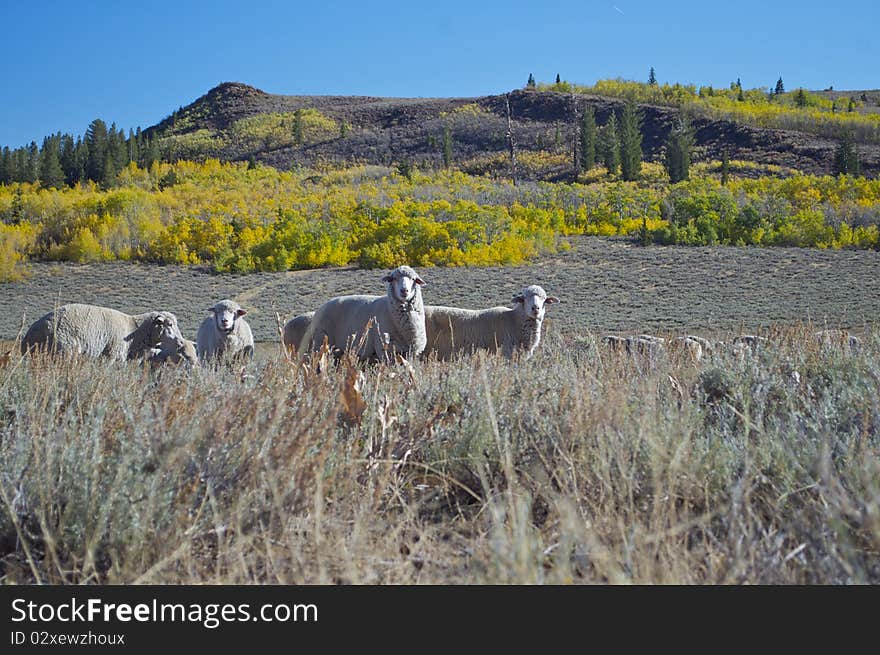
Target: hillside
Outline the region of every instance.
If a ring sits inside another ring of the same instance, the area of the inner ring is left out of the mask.
[[[240,83],[223,83],[146,131],[160,138],[166,156],[188,158],[217,157],[228,161],[251,159],[285,170],[294,165],[311,166],[322,162],[388,164],[405,161],[420,164],[443,165],[444,131],[448,130],[453,162],[464,170],[480,173],[506,170],[506,113],[503,95],[468,98],[387,98],[356,96],[277,96]],[[732,121],[693,118],[697,149],[695,160],[719,158],[726,147],[731,158],[818,174],[831,173],[836,140],[792,130],[764,129]],[[509,95],[515,139],[520,152],[557,155],[555,159],[531,175],[545,179],[564,179],[572,175],[565,156],[570,151],[573,96],[579,112],[590,105],[600,126],[623,104],[621,99],[591,95],[517,89]],[[673,107],[644,104],[643,148],[646,160],[658,160],[670,128],[679,110]],[[863,175],[880,175],[880,144],[859,144]]]

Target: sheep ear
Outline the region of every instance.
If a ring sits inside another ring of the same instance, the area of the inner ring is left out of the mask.
[[[560,299],[554,296],[550,296],[546,298],[545,303],[548,304],[558,303],[561,302]]]
[[[236,313],[238,317],[244,316],[247,312],[247,310],[239,308]]]
[[[393,279],[391,275],[386,275],[381,278],[382,283],[383,282],[391,282]]]
[[[154,325],[161,326],[159,325],[164,325],[166,322],[166,318],[160,315],[154,317],[153,321]]]
[[[206,311],[212,314],[216,314],[216,310],[214,306],[212,306],[208,308],[207,309]]]
[[[417,276],[414,281],[415,281],[415,283],[421,286],[426,286],[426,282],[421,278]]]
[[[517,293],[519,294],[514,295],[512,299],[513,304],[514,303],[520,303],[524,302],[524,295],[521,293]]]

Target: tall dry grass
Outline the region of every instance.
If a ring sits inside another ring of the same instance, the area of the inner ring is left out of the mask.
[[[484,354],[449,364],[432,362],[364,369],[302,367],[279,356],[246,371],[163,369],[108,363],[5,358],[0,371],[0,577],[8,583],[879,583],[880,575],[880,332],[866,333],[861,351],[821,350],[804,327],[774,332],[767,347],[741,357],[722,350],[697,365],[681,352],[651,360],[604,351],[593,337],[550,338],[532,360],[511,362]]]

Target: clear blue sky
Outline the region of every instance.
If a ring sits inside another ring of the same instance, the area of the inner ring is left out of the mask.
[[[3,0],[0,60],[0,145],[19,146],[58,130],[80,135],[96,117],[125,128],[151,125],[223,81],[239,81],[279,94],[345,94],[421,97],[485,95],[521,87],[532,72],[538,81],[552,81],[557,73],[571,82],[590,84],[603,77],[645,80],[652,65],[660,82],[726,85],[740,76],[744,87],[771,86],[781,74],[787,87],[856,89],[880,87],[880,0],[838,2],[751,0],[724,2],[634,0],[424,1],[338,2],[317,0],[276,2],[164,2],[18,2]]]

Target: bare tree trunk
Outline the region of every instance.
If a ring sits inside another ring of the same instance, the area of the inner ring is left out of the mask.
[[[505,94],[505,100],[507,119],[507,130],[506,137],[508,142],[510,157],[511,177],[513,185],[516,186],[516,144],[512,128],[511,113],[509,101],[509,94]]]

